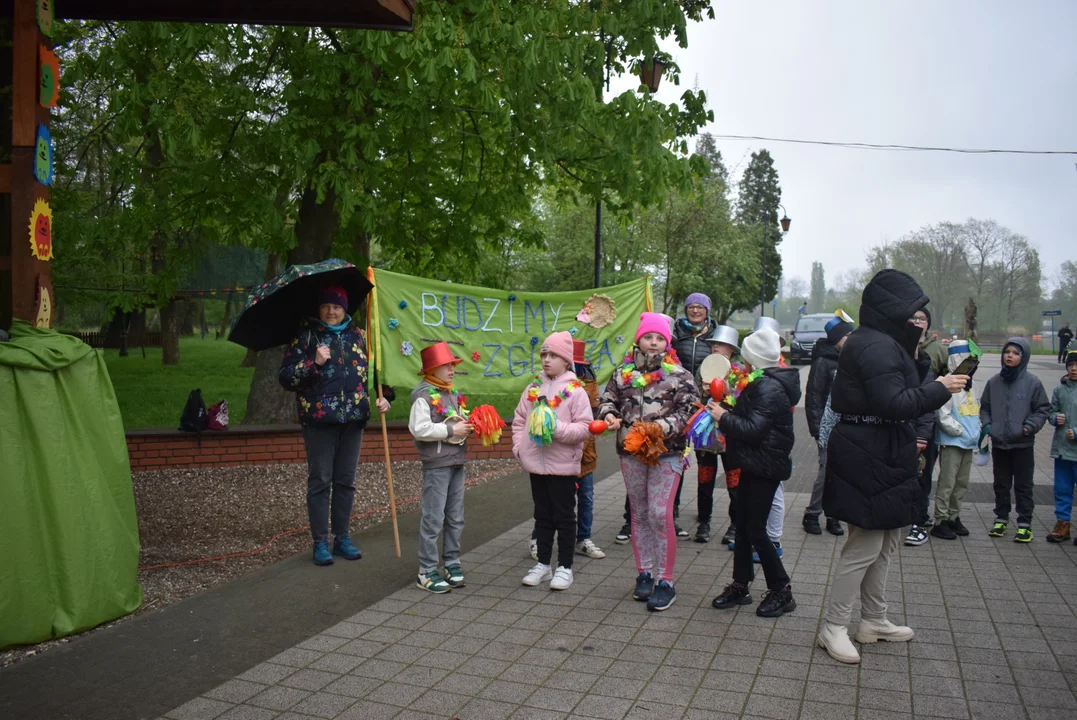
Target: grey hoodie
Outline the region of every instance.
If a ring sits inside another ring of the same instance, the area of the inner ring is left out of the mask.
[[[1012,344],[1022,348],[1022,359],[1014,379],[1008,381],[1000,374],[991,377],[987,382],[980,400],[980,420],[984,428],[990,425],[989,433],[994,447],[1000,449],[1011,449],[1033,447],[1036,433],[1044,426],[1050,411],[1050,402],[1041,381],[1026,370],[1032,353],[1028,341],[1021,337],[1010,337],[1004,347]]]

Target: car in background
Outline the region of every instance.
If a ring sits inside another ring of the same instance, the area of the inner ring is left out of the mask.
[[[794,365],[801,362],[808,363],[811,359],[814,346],[817,341],[826,337],[825,325],[836,316],[832,313],[803,314],[798,319],[791,336],[789,346],[789,362]]]

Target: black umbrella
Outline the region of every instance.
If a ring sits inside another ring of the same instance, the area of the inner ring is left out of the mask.
[[[349,312],[353,312],[373,287],[363,271],[351,264],[339,259],[329,259],[318,263],[289,266],[282,274],[258,287],[249,294],[244,308],[234,320],[229,336],[229,340],[255,351],[259,351],[290,343],[294,337],[302,319],[317,316],[319,290],[328,286],[340,286],[347,292]]]

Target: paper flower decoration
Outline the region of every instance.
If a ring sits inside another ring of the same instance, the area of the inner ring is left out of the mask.
[[[619,345],[623,345],[625,341],[625,338],[623,334],[618,334],[615,338],[615,342]]]
[[[29,223],[29,236],[32,255],[39,260],[46,261],[50,260],[54,257],[51,234],[52,212],[48,202],[40,198],[35,201]]]
[[[569,329],[569,332],[572,336],[576,336],[578,332],[578,328],[574,326]]]
[[[407,307],[407,303],[405,300],[401,300],[398,305],[400,309],[404,309]]]
[[[400,351],[402,355],[407,356],[411,356],[414,349],[412,343],[409,341],[403,341],[400,346]]]
[[[481,358],[481,353],[478,351],[473,351],[471,354],[471,359],[475,362],[479,362]]]
[[[530,344],[533,346],[538,345],[539,342],[539,338],[535,336],[531,336],[533,337],[530,340]]]
[[[396,318],[390,318],[387,323],[390,330],[394,330],[398,328],[400,323]]]

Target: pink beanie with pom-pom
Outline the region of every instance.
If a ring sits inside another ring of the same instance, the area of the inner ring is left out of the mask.
[[[671,340],[670,320],[668,316],[662,314],[651,312],[645,312],[640,315],[640,323],[636,333],[635,340],[637,344],[641,337],[646,334],[652,332],[657,333],[665,338],[668,346]]]

